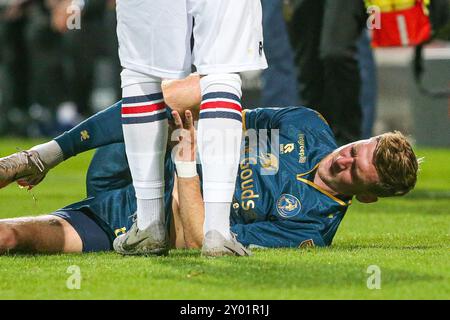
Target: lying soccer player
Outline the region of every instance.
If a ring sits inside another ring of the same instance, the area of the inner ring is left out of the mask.
[[[404,195],[414,187],[417,178],[418,162],[410,145],[401,133],[387,133],[367,140],[363,140],[338,148],[328,125],[318,113],[303,107],[279,108],[249,110],[243,113],[244,130],[256,129],[255,135],[264,135],[257,129],[279,130],[279,152],[253,152],[256,147],[248,138],[242,149],[242,160],[239,168],[230,221],[232,232],[238,240],[229,244],[230,254],[246,255],[250,252],[243,246],[278,247],[329,246],[354,196],[360,201],[368,203],[383,197]],[[24,186],[33,186],[40,182],[48,171],[60,162],[87,150],[99,147],[90,165],[87,175],[87,199],[41,217],[0,220],[0,252],[15,251],[40,252],[73,252],[111,250],[117,235],[135,227],[132,216],[136,209],[131,178],[123,146],[119,102],[50,142],[0,160],[0,187],[15,181]],[[204,218],[200,179],[191,161],[195,153],[192,147],[190,152],[185,152],[177,162],[178,179],[173,192],[175,166],[168,153],[166,157],[166,188],[165,192],[167,227],[171,231],[172,247],[200,248],[202,244]],[[181,113],[199,101],[198,78],[192,77],[188,80],[169,83],[165,86],[165,100]],[[194,113],[186,112],[186,124],[190,134],[182,143],[195,145],[192,138]],[[178,113],[174,112],[175,127],[181,128],[182,122]]]

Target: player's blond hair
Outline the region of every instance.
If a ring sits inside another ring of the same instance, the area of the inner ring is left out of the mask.
[[[377,137],[377,146],[374,152],[373,162],[377,171],[380,181],[371,189],[375,194],[380,197],[399,196],[407,193],[414,188],[417,180],[417,175],[419,167],[419,162],[413,150],[411,145],[403,134],[399,131],[395,131],[383,134]]]

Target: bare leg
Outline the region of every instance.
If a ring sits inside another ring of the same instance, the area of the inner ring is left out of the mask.
[[[192,74],[185,79],[169,80],[164,80],[162,83],[162,89],[165,103],[171,108],[179,113],[184,121],[184,112],[190,109],[194,116],[194,120],[198,120],[201,100],[200,77],[198,74]]]
[[[7,219],[0,220],[0,255],[10,252],[31,253],[71,253],[82,252],[82,241],[75,229],[66,221],[60,217],[49,215],[43,215],[45,216]]]
[[[184,229],[180,215],[179,205],[178,188],[177,183],[177,179],[175,176],[174,186],[172,194],[172,214],[170,234],[171,248],[178,249],[188,249],[188,247],[185,240]]]

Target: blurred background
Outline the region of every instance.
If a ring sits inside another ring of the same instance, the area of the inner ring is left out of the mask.
[[[83,1],[61,0],[0,0],[0,134],[34,137],[45,136],[53,136],[71,127],[90,115],[120,99],[120,66],[117,50],[115,4],[115,0],[89,0]]]
[[[392,130],[399,130],[409,135],[418,145],[450,147],[450,75],[449,0],[432,0],[424,11],[432,29],[431,36],[420,47],[413,43],[413,32],[406,17],[406,25],[410,43],[405,43],[400,31],[400,44],[374,44],[373,36],[386,37],[371,30],[369,4],[380,5],[381,22],[390,14],[401,12],[414,15],[423,1],[398,0],[365,1],[361,0],[261,0],[263,8],[264,48],[270,66],[266,71],[243,73],[243,104],[247,107],[282,107],[296,105],[305,105],[321,112],[328,120],[340,144]],[[29,137],[55,136],[120,99],[120,65],[117,52],[115,0],[0,0],[0,137],[14,136]],[[383,26],[383,30],[392,35],[398,26]],[[418,21],[413,15],[410,21]]]

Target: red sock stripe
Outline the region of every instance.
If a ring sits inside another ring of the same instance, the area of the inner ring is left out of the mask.
[[[208,102],[202,103],[200,109],[203,110],[208,109],[221,108],[232,109],[240,112],[242,111],[242,107],[238,104],[230,102],[222,101],[215,101],[211,102]]]
[[[146,105],[134,107],[127,107],[123,106],[122,109],[122,114],[134,114],[147,113],[165,109],[166,107],[165,103],[164,102],[160,102],[160,103]]]

